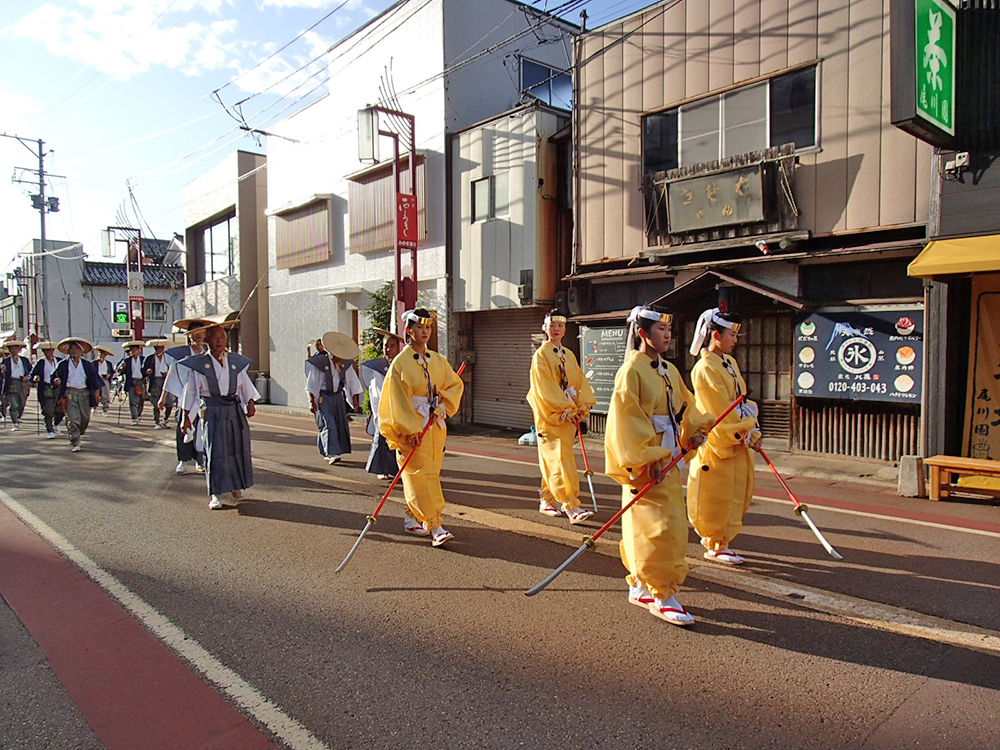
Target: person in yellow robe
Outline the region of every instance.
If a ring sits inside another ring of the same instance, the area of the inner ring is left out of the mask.
[[[605,439],[606,473],[622,486],[623,507],[652,480],[659,480],[622,517],[621,559],[628,572],[629,602],[649,609],[652,614],[673,624],[685,626],[694,623],[694,618],[677,600],[675,595],[687,576],[686,551],[688,532],[681,481],[682,463],[663,476],[664,469],[681,450],[680,446],[698,446],[704,439],[704,431],[709,429],[715,417],[698,409],[677,368],[662,357],[671,341],[671,316],[653,307],[636,307],[629,316],[629,348],[637,344],[638,351],[629,351],[617,374],[608,414]]]
[[[596,400],[593,389],[581,369],[574,354],[561,344],[566,331],[566,317],[554,309],[544,319],[542,328],[548,338],[536,351],[532,358],[529,390],[527,400],[532,409],[536,429],[541,477],[539,512],[556,517],[565,513],[571,524],[581,523],[593,515],[593,511],[582,507],[579,499],[580,485],[577,464],[573,451],[577,436],[577,420],[586,419]]]
[[[690,463],[687,496],[689,519],[705,548],[705,559],[732,565],[742,564],[745,559],[730,548],[731,541],[741,532],[744,517],[750,505],[754,487],[754,462],[751,449],[759,449],[761,432],[757,424],[757,404],[746,400],[715,428]],[[741,323],[740,315],[715,308],[704,312],[699,320],[691,346],[691,354],[700,357],[690,373],[698,409],[719,414],[748,389],[732,353],[737,345]]]
[[[403,313],[402,320],[404,324],[407,344],[393,360],[387,372],[378,409],[379,428],[389,447],[397,452],[397,465],[401,466],[429,421],[433,421],[403,472],[402,479],[406,504],[404,532],[418,536],[430,535],[433,546],[440,546],[455,537],[442,526],[442,514],[445,503],[440,481],[446,434],[445,418],[457,412],[465,386],[444,356],[426,348],[433,331],[434,320],[425,309],[417,309]]]

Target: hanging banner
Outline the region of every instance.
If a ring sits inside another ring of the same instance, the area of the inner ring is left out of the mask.
[[[417,227],[417,204],[415,195],[400,193],[397,199],[397,244],[400,249],[416,250],[418,234]]]
[[[1000,274],[973,274],[973,318],[971,326],[970,357],[968,395],[965,424],[966,428],[964,443],[965,455],[974,458],[1000,460]]]
[[[923,356],[923,311],[920,307],[890,310],[837,312],[819,311],[798,316],[795,332],[795,369],[794,392],[796,397],[882,401],[901,403],[921,403]]]

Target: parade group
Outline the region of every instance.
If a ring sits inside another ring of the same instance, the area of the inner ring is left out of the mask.
[[[627,571],[628,601],[673,624],[689,626],[695,619],[675,598],[688,572],[686,557],[689,522],[700,538],[706,560],[736,566],[745,560],[729,547],[740,531],[755,485],[752,451],[760,446],[757,412],[732,353],[739,339],[740,315],[711,308],[700,316],[690,350],[696,358],[689,389],[677,368],[664,358],[671,342],[671,315],[657,307],[639,306],[629,313],[626,356],[616,376],[605,425],[605,472],[622,487],[622,506],[639,497],[622,517],[621,559]],[[146,401],[152,404],[154,429],[165,429],[176,405],[176,472],[204,471],[212,510],[240,500],[253,481],[249,424],[260,396],[248,374],[250,359],[229,350],[227,328],[239,322],[187,317],[173,324],[188,337],[185,346],[166,339],[125,342],[126,355],[115,365],[112,351],[76,337],[36,345],[42,356],[33,364],[22,355],[22,342],[5,342],[0,367],[0,415],[12,431],[20,430],[31,387],[35,388],[48,440],[56,438],[64,421],[72,451],[79,452],[94,407],[108,414],[113,387],[126,393],[132,426],[139,424]],[[332,466],[351,450],[349,411],[359,411],[367,389],[370,407],[367,431],[373,438],[365,469],[385,480],[400,473],[405,497],[404,533],[429,538],[435,548],[455,538],[442,524],[445,501],[440,481],[448,419],[458,411],[465,384],[445,357],[428,348],[436,321],[426,309],[415,309],[401,315],[401,334],[378,328],[385,356],[360,363],[361,378],[354,366],[360,347],[349,337],[332,331],[309,343],[305,368],[306,388],[317,425],[319,454]],[[581,504],[579,474],[574,449],[581,428],[595,404],[595,394],[572,351],[564,346],[567,318],[555,309],[542,322],[546,340],[533,354],[527,400],[534,414],[541,479],[539,513],[581,524],[595,514]],[[686,499],[680,476],[688,471]]]

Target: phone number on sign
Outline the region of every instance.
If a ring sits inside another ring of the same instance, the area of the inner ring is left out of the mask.
[[[883,382],[864,381],[847,382],[843,381],[828,382],[828,392],[844,392],[861,393],[884,394],[888,392],[888,384]]]

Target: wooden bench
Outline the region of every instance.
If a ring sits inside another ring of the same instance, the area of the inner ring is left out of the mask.
[[[961,474],[972,475],[994,478],[1000,478],[1000,461],[940,455],[924,459],[924,465],[929,467],[929,485],[928,490],[930,499],[937,501],[950,496],[954,485],[953,476]]]

